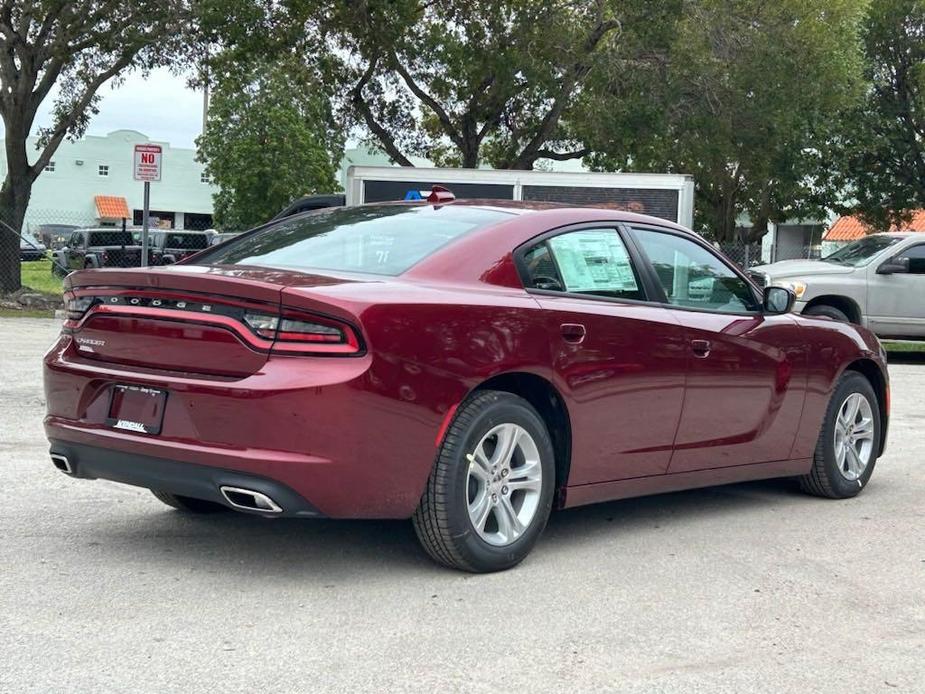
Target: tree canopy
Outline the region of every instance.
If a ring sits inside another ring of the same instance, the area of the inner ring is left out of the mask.
[[[427,158],[439,165],[473,167],[485,164],[500,168],[531,169],[540,158],[563,160],[585,156],[588,150],[573,136],[573,109],[590,75],[620,54],[617,48],[634,26],[645,26],[657,13],[646,0],[551,0],[542,4],[531,0],[474,0],[462,3],[401,0],[349,3],[338,0],[293,0],[283,5],[267,5],[257,13],[245,3],[234,12],[234,28],[221,36],[224,50],[213,59],[222,62],[260,51],[263,55],[296,56],[321,69],[343,122],[366,141],[382,148],[395,163],[410,166],[413,155]]]
[[[595,151],[592,161],[597,169],[690,173],[696,179],[696,217],[698,228],[720,241],[733,240],[741,216],[750,216],[754,237],[764,235],[766,223],[821,212],[810,176],[815,170],[814,147],[823,139],[835,111],[858,94],[860,59],[857,36],[864,6],[863,0],[693,0],[680,4],[667,29],[655,38],[663,44],[664,59],[620,75],[608,75],[607,85],[589,84],[580,123],[585,142]]]
[[[862,33],[866,90],[863,100],[856,105],[848,104],[839,114],[839,125],[821,159],[821,178],[826,184],[826,198],[835,209],[859,213],[873,228],[887,228],[892,223],[907,219],[913,210],[925,207],[925,0],[879,0],[870,5]]]
[[[332,192],[338,188],[337,175],[343,152],[343,134],[332,114],[330,102],[318,87],[315,76],[297,64],[253,65],[242,74],[228,75],[218,83],[212,95],[205,133],[197,140],[201,159],[206,163],[206,172],[220,189],[214,199],[216,223],[226,229],[243,229],[267,221],[295,198],[309,194]]]

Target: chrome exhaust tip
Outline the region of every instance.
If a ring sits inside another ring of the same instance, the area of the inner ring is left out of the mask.
[[[59,470],[69,475],[73,474],[73,469],[67,457],[63,455],[51,453],[50,457],[54,466]]]
[[[225,499],[232,507],[249,511],[255,511],[263,513],[282,513],[283,509],[271,498],[265,494],[252,490],[241,488],[226,486],[221,486],[220,490]]]

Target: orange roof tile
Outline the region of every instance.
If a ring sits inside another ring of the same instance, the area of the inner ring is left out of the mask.
[[[126,200],[124,197],[97,195],[94,199],[98,214],[98,218],[103,219],[125,219],[130,217]]]
[[[842,216],[835,221],[822,238],[826,241],[848,241],[857,239],[869,234],[878,231],[865,224],[858,218],[854,216]],[[897,225],[892,225],[889,231],[906,231],[925,232],[925,209],[915,211],[910,222]]]

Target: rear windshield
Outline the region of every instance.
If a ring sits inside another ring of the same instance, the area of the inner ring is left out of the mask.
[[[205,234],[189,234],[167,233],[166,238],[165,247],[172,249],[205,249],[208,245],[208,240]]]
[[[89,234],[89,246],[127,246],[136,245],[131,232],[111,231],[113,232],[106,231],[104,232],[93,232]]]
[[[509,212],[454,205],[438,207],[427,205],[416,206],[388,205],[325,209],[291,219],[231,241],[199,256],[196,264],[240,264],[311,270],[325,270],[393,275],[400,274],[450,241],[470,231],[511,218]]]

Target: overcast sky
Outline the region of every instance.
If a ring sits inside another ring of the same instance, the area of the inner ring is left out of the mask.
[[[190,148],[194,146],[194,139],[200,134],[202,121],[202,92],[187,89],[184,77],[172,75],[168,70],[155,70],[146,79],[137,73],[128,74],[123,84],[115,87],[108,85],[100,89],[99,113],[91,118],[87,134],[100,135],[119,129],[131,129],[140,131],[154,140],[169,142],[172,146]],[[40,110],[36,120],[36,128],[50,125],[50,112],[52,100],[51,94]]]

